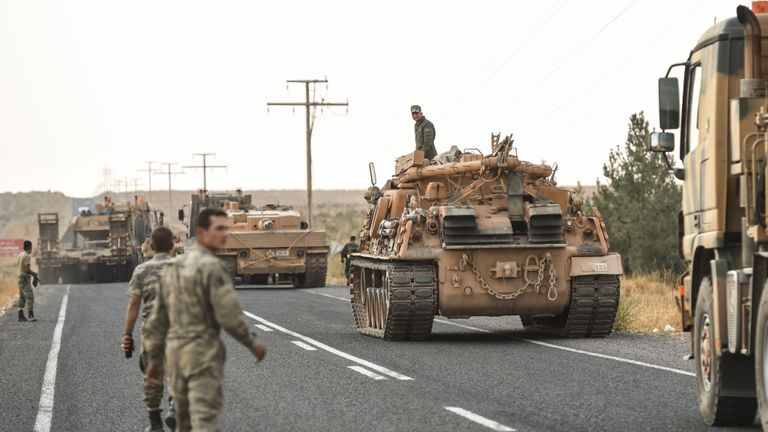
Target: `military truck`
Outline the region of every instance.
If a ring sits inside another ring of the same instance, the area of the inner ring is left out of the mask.
[[[698,404],[705,422],[710,425],[752,425],[758,410],[764,430],[768,429],[768,297],[765,293],[768,276],[768,233],[766,229],[766,156],[768,152],[768,75],[762,67],[766,59],[764,32],[768,34],[768,15],[756,15],[747,7],[739,6],[735,17],[716,23],[703,34],[685,61],[671,65],[659,83],[660,132],[651,133],[649,150],[669,154],[675,150],[675,135],[667,131],[680,129],[679,157],[683,168],[673,168],[677,178],[683,181],[682,210],[679,216],[679,252],[687,265],[687,271],[681,278],[677,299],[684,331],[691,332],[691,357],[695,363]],[[673,72],[683,74],[682,90]]]
[[[189,237],[194,238],[197,216],[202,209],[208,207],[221,208],[227,212],[230,226],[225,248],[217,253],[234,277],[245,283],[258,284],[266,284],[270,278],[276,284],[288,280],[294,287],[321,287],[325,285],[327,270],[327,256],[329,251],[324,230],[308,229],[306,222],[302,221],[300,213],[291,207],[271,204],[261,207],[253,206],[251,195],[244,195],[238,190],[234,194],[220,193],[207,193],[201,190],[191,197],[188,226]],[[184,220],[184,212],[180,210],[179,219]]]
[[[492,153],[484,155],[477,151],[460,152],[456,149],[426,161],[422,150],[397,159],[394,176],[380,188],[376,186],[375,168],[370,164],[371,186],[364,196],[371,205],[359,236],[360,249],[351,255],[352,286],[351,291],[352,309],[357,330],[362,334],[388,340],[421,340],[430,336],[434,316],[438,314],[450,318],[519,315],[526,328],[569,337],[603,337],[611,334],[619,301],[619,283],[622,270],[620,255],[610,252],[607,231],[597,209],[588,214],[572,191],[557,186],[551,166],[532,164],[519,159],[511,137],[492,135]]]
[[[137,199],[132,203],[119,203],[107,202],[97,205],[94,212],[89,208],[80,209],[79,214],[74,217],[62,240],[58,239],[58,213],[42,213],[38,215],[40,237],[38,263],[43,281],[48,283],[60,281],[66,283],[128,281],[139,259],[138,248],[151,231],[156,217],[148,204]]]

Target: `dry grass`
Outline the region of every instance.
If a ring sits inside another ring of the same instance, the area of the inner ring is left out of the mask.
[[[621,287],[621,300],[615,326],[616,330],[649,333],[657,329],[663,332],[668,325],[673,327],[675,331],[681,331],[680,314],[675,302],[675,294],[676,276],[671,274],[651,274],[638,276],[623,277]]]
[[[18,291],[18,288],[15,280],[0,275],[0,315],[11,306],[12,300],[16,295]]]

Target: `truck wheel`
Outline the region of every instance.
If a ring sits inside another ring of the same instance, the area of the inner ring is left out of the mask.
[[[752,371],[750,366],[744,367],[748,357],[733,355],[724,351],[720,357],[716,353],[714,329],[716,324],[714,320],[713,290],[710,277],[705,277],[701,282],[696,306],[693,337],[698,401],[705,423],[711,426],[744,426],[753,424],[757,408],[757,402],[755,398],[746,397],[724,396],[723,391],[725,386],[736,381],[740,381]]]
[[[756,317],[755,340],[755,379],[758,404],[758,412],[763,430],[768,430],[768,294],[768,281],[764,287]]]

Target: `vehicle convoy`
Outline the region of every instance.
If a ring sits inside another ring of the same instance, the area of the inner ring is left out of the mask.
[[[666,77],[659,79],[660,132],[652,132],[649,147],[654,152],[672,152],[675,148],[674,135],[667,130],[681,129],[679,154],[683,167],[675,169],[675,176],[684,182],[682,209],[679,219],[679,250],[687,265],[687,271],[681,279],[678,301],[684,330],[692,333],[692,355],[695,365],[699,407],[705,422],[711,425],[752,425],[758,408],[764,431],[768,428],[768,296],[764,294],[768,279],[768,239],[766,213],[766,156],[768,152],[768,75],[763,68],[767,52],[762,51],[768,34],[768,15],[755,15],[748,7],[738,6],[736,17],[717,23],[704,33],[686,61],[670,66]],[[676,67],[684,73],[681,110],[678,80],[670,75]]]
[[[97,204],[95,213],[86,208],[80,210],[61,240],[58,235],[59,217],[57,213],[42,213],[38,215],[39,229],[39,255],[37,260],[42,283],[78,283],[88,281],[103,282],[128,281],[139,260],[138,247],[150,233],[156,219],[148,204],[137,200],[133,203],[113,203]]]
[[[359,237],[359,250],[351,255],[352,288],[351,293],[355,323],[360,333],[389,340],[422,340],[429,336],[436,313],[450,318],[519,315],[525,327],[569,337],[603,337],[611,334],[619,301],[619,281],[622,271],[620,255],[610,252],[607,233],[598,210],[587,216],[582,210],[582,201],[570,191],[557,186],[551,166],[532,164],[519,159],[511,138],[492,135],[492,154],[485,156],[477,152],[460,152],[454,148],[429,162],[421,150],[397,159],[394,176],[380,189],[376,186],[375,168],[370,164],[372,186],[366,191],[366,200],[374,206],[369,210]]]
[[[195,227],[198,213],[204,208],[209,207],[221,208],[227,212],[230,226],[225,248],[217,253],[233,276],[245,283],[266,284],[271,275],[273,283],[288,280],[296,287],[321,287],[325,285],[327,270],[327,258],[329,250],[326,241],[326,231],[309,229],[306,223],[302,221],[300,213],[289,206],[269,205],[259,207],[253,206],[251,195],[244,195],[238,190],[234,194],[208,193],[201,191],[191,197],[188,226]],[[190,238],[194,237],[195,229],[188,229]],[[185,219],[183,210],[179,212],[180,221]]]

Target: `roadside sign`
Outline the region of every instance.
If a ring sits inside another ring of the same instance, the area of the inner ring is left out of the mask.
[[[22,252],[24,239],[0,239],[0,256],[15,256]]]

